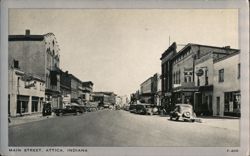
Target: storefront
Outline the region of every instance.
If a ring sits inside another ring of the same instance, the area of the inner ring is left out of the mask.
[[[224,115],[227,116],[239,116],[241,115],[240,110],[241,105],[240,101],[241,97],[240,91],[235,91],[233,92],[224,92]]]
[[[16,103],[17,105],[16,110],[16,114],[21,116],[22,115],[27,114],[29,112],[28,108],[29,100],[29,96],[17,95],[17,103]]]
[[[180,103],[184,103],[194,105],[194,96],[197,91],[198,93],[198,87],[188,87],[190,88],[183,87],[179,87],[174,89],[173,88],[173,92],[172,99],[174,104]]]
[[[196,92],[194,98],[194,109],[197,115],[212,115],[213,109],[212,111],[213,94],[213,85],[209,85],[207,86],[200,86],[199,88],[199,92]]]

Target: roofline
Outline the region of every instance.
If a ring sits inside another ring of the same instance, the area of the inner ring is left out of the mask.
[[[50,32],[42,35],[33,35],[29,34],[29,35],[24,34],[20,35],[9,35],[8,38],[9,41],[43,41],[44,39],[44,37],[49,36],[55,36],[54,33]]]
[[[74,78],[78,80],[78,81],[82,83],[82,81],[74,75],[73,74],[69,74],[69,76]]]
[[[88,84],[89,83],[93,85],[93,82],[91,81],[85,81],[81,83],[84,84]]]
[[[231,53],[230,55],[226,55],[226,56],[219,59],[213,61],[214,64],[224,60],[231,57],[236,55],[241,53],[239,52],[241,51],[236,51],[238,52]]]
[[[20,69],[16,68],[13,68],[13,70],[17,75],[21,75],[22,76],[26,74],[28,73],[26,73]],[[31,75],[33,79],[33,80],[37,80],[41,82],[45,82],[45,80],[43,80],[40,76],[32,74]]]
[[[141,87],[144,83],[153,78],[153,76],[150,77],[141,83],[140,85]]]
[[[160,59],[161,60],[169,54],[170,52],[175,51],[176,51],[177,46],[176,43],[177,42],[173,42],[168,48],[168,49],[163,52]]]
[[[206,47],[220,49],[227,49],[225,47],[221,47],[215,46],[206,45],[191,43],[189,43],[185,46],[180,50],[179,49],[179,53],[178,51],[174,57],[173,55],[173,58],[171,59],[173,59],[180,55],[180,53],[181,55],[183,51],[187,49],[186,48],[193,46],[197,46]],[[229,48],[229,50],[232,50],[239,51],[239,49]]]
[[[44,40],[44,36],[42,35],[9,35],[8,37],[8,41],[43,41]]]

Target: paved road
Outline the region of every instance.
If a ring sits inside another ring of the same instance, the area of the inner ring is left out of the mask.
[[[170,121],[167,117],[153,116],[147,116],[134,114],[121,110],[117,111],[111,110],[103,110],[101,111],[88,113],[78,116],[66,116],[51,118],[44,120],[12,126],[9,127],[9,145],[12,146],[107,146],[127,147],[132,146],[167,146],[171,147],[184,146],[195,146],[202,147],[207,146],[211,147],[226,146],[239,146],[239,129],[234,127],[238,121],[227,121],[234,128],[223,127],[224,121],[218,123],[218,119],[210,120],[204,123],[194,123]]]

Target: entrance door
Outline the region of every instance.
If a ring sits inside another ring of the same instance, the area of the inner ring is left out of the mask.
[[[217,110],[216,108],[217,112],[216,115],[220,115],[220,97],[217,97],[216,102],[217,106]]]

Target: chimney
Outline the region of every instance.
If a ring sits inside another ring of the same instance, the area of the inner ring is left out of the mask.
[[[25,35],[28,35],[26,36],[30,35],[30,30],[28,29],[25,30]]]

